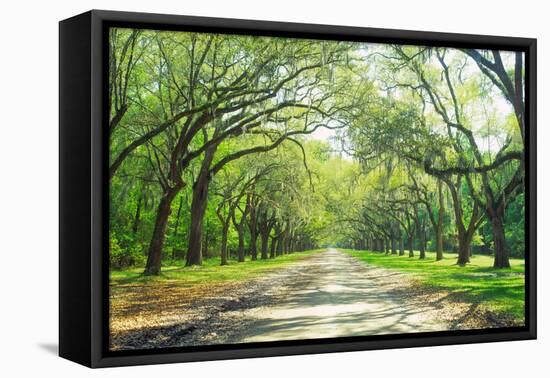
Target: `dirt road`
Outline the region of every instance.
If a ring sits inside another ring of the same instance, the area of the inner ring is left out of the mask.
[[[415,301],[411,301],[400,291],[395,290],[400,283],[407,285],[406,281],[399,280],[399,274],[368,266],[348,255],[330,248],[328,251],[318,254],[307,262],[307,268],[295,276],[286,294],[270,305],[245,311],[248,325],[241,333],[235,334],[232,341],[237,342],[249,342],[368,335],[433,331],[449,329],[449,324],[440,317],[438,306],[428,303],[422,305]]]
[[[172,295],[169,307],[165,304],[162,311],[152,316],[142,311],[134,311],[125,321],[136,326],[112,335],[112,349],[133,349],[269,341],[421,332],[445,330],[483,328],[503,326],[493,315],[475,304],[457,300],[444,291],[427,290],[416,284],[411,278],[396,272],[368,265],[338,250],[330,249],[300,261],[291,267],[280,269],[260,279],[251,280],[239,285],[205,289],[210,295],[193,302],[185,302],[185,296]],[[143,302],[143,306],[157,307],[154,298]]]

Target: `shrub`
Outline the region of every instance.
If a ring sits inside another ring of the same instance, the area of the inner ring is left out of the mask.
[[[132,247],[126,248],[122,248],[118,240],[115,236],[111,234],[110,239],[110,248],[109,252],[110,260],[110,264],[111,268],[116,269],[121,269],[127,267],[144,265],[145,261],[145,257],[142,251],[141,245],[137,245]]]

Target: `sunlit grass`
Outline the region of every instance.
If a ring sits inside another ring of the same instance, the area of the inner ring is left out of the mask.
[[[456,265],[456,254],[447,254],[443,260],[435,261],[435,253],[426,251],[426,259],[420,261],[417,251],[415,257],[409,258],[407,253],[402,256],[364,251],[348,250],[342,250],[349,254],[369,264],[391,269],[411,275],[422,284],[438,289],[443,289],[460,296],[466,300],[485,305],[496,312],[509,314],[519,321],[524,320],[525,288],[525,265],[523,259],[510,259],[511,269],[494,269],[492,256],[474,255],[471,259],[471,263],[463,267]]]
[[[253,278],[259,277],[278,268],[288,266],[316,253],[323,251],[323,249],[313,250],[288,254],[271,259],[252,261],[248,259],[244,262],[240,263],[235,260],[230,260],[228,265],[220,266],[220,257],[205,259],[201,266],[185,267],[185,262],[181,260],[172,261],[162,267],[161,275],[157,276],[145,276],[142,274],[144,269],[143,267],[120,270],[113,270],[110,274],[110,280],[113,285],[120,284],[154,282],[168,282],[183,286],[187,286],[200,283],[211,283],[233,281],[242,281]]]

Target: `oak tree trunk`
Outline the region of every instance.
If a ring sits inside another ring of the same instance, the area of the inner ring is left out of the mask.
[[[277,239],[276,254],[277,256],[281,256],[283,253],[283,237],[282,235]]]
[[[276,246],[277,238],[273,237],[271,238],[270,251],[270,256],[268,257],[272,258],[270,259],[275,258],[276,250]]]
[[[221,251],[221,265],[223,266],[228,264],[227,242],[230,221],[229,223],[229,220],[223,225],[222,230]]]
[[[438,180],[438,200],[439,204],[437,224],[435,228],[436,238],[436,260],[438,261],[443,259],[443,233],[444,211],[444,201],[442,185],[443,185],[442,180]]]
[[[160,274],[161,269],[162,251],[165,239],[166,230],[169,216],[171,211],[171,205],[173,200],[181,188],[182,187],[176,187],[174,188],[166,188],[160,201],[157,211],[153,233],[149,247],[147,261],[144,273],[146,275],[156,275]]]
[[[494,262],[493,266],[496,268],[509,268],[510,266],[509,258],[505,246],[504,216],[504,206],[501,204],[497,210],[489,213],[493,233],[494,251]]]
[[[201,166],[201,170],[193,188],[193,194],[191,208],[191,220],[189,236],[189,243],[188,252],[186,258],[186,266],[199,265],[202,263],[201,249],[202,225],[207,204],[209,183],[210,183],[210,166],[214,157],[215,148],[210,148],[205,152],[205,156]]]
[[[250,240],[249,253],[253,261],[257,260],[257,238],[256,227],[254,224],[250,229]]]
[[[471,241],[472,239],[468,232],[462,231],[459,227],[458,234],[458,255],[457,264],[463,266],[470,262],[471,248]]]
[[[425,251],[425,234],[423,229],[419,234],[419,240],[420,244],[419,249],[419,259],[425,259],[426,256]]]
[[[238,234],[238,247],[237,254],[238,262],[244,262],[245,260],[244,234],[244,230],[242,225],[239,225],[238,230],[237,228]]]
[[[269,234],[264,232],[262,232],[261,235],[261,259],[263,260],[268,259],[268,248]]]

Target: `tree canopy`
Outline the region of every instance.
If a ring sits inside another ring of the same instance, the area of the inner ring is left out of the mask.
[[[466,265],[472,253],[493,254],[495,268],[509,267],[508,256],[524,256],[525,169],[524,162],[525,141],[524,56],[519,52],[495,51],[235,35],[111,28],[109,35],[109,100],[110,254],[112,267],[143,266],[145,274],[158,275],[166,259],[185,259],[187,265],[198,265],[206,258],[220,258],[220,264],[270,258],[327,245],[403,254],[424,259],[427,248],[436,251],[438,260],[446,253],[456,253],[458,265]]]

